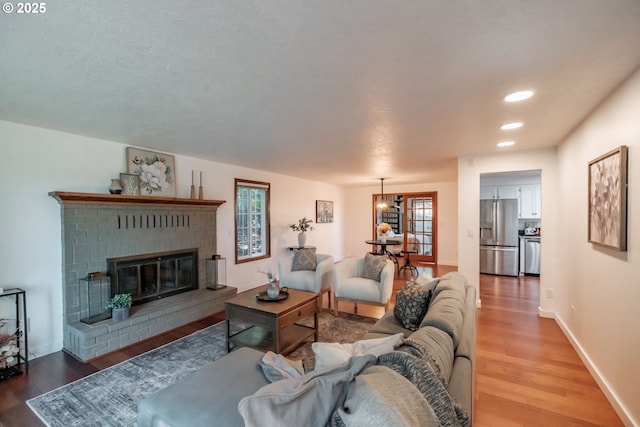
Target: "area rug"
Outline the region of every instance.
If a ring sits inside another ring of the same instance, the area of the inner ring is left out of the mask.
[[[225,322],[221,322],[185,337],[59,388],[27,401],[28,407],[48,426],[54,427],[107,426],[135,426],[137,415],[137,402],[149,395],[193,373],[200,368],[218,359],[226,354],[225,334],[226,330]],[[337,318],[331,313],[324,311],[319,314],[319,342],[352,342],[360,338],[376,320],[352,314],[340,313]],[[307,366],[313,367],[313,354],[311,350],[311,343],[305,343],[287,357],[297,360],[303,360]]]

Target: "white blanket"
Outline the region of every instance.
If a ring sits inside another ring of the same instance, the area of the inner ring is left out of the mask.
[[[303,376],[279,381],[264,386],[253,395],[243,398],[238,405],[238,409],[247,427],[279,426],[285,420],[295,421],[298,425],[323,427],[327,425],[338,404],[344,403],[349,385],[360,372],[368,366],[375,364],[377,358],[372,355],[354,356],[346,363],[325,369],[315,370]]]

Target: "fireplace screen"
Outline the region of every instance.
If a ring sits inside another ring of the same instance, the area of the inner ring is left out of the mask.
[[[134,305],[198,288],[197,261],[197,249],[159,253],[108,259],[108,272],[111,277],[112,289],[112,294],[123,293],[131,293]]]

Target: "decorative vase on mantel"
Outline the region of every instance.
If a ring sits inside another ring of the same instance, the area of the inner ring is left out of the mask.
[[[122,190],[122,184],[120,180],[121,179],[111,179],[111,185],[109,186],[109,190],[110,194],[121,194]]]
[[[298,242],[299,248],[303,248],[305,246],[306,242],[306,233],[304,232],[299,232],[298,235]]]

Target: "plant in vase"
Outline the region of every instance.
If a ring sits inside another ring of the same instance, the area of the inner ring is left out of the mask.
[[[131,294],[128,293],[124,294],[117,294],[113,296],[105,308],[112,309],[112,318],[117,321],[127,319],[129,316],[129,311],[132,304],[132,298]]]
[[[265,274],[266,274],[269,281],[269,285],[266,292],[269,298],[273,299],[279,296],[280,292],[280,290],[275,277],[271,271],[266,271],[268,272],[260,271]]]
[[[290,228],[294,231],[298,231],[298,242],[300,248],[304,247],[306,242],[306,231],[312,231],[315,229],[310,225],[314,222],[312,220],[305,217],[299,219],[298,224],[290,224]]]
[[[387,236],[388,236],[392,229],[390,225],[384,222],[379,225],[377,229],[378,233],[378,239],[382,241],[386,241]]]

